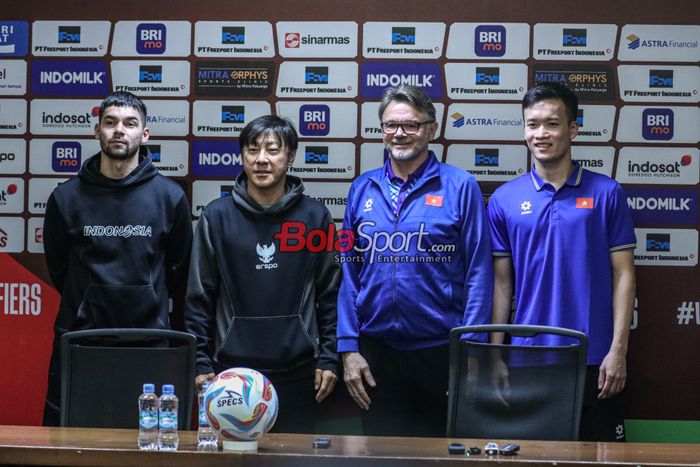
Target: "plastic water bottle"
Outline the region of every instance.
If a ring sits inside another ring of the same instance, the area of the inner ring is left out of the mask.
[[[162,393],[159,399],[159,421],[158,444],[159,450],[166,451],[173,451],[177,450],[179,442],[178,433],[178,399],[174,392],[174,386],[166,384],[162,386]]]
[[[140,395],[138,403],[139,407],[139,424],[138,447],[142,450],[158,450],[158,398],[155,393],[154,384],[143,384],[143,394]]]
[[[198,395],[198,429],[197,438],[198,442],[197,451],[217,451],[218,449],[217,443],[218,435],[215,429],[212,428],[206,416],[206,410],[204,398],[206,392],[210,385],[209,380],[203,383],[202,388]]]

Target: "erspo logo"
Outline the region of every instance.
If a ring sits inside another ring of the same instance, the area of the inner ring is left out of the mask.
[[[195,176],[227,177],[231,178],[236,177],[242,170],[242,158],[238,141],[194,141],[192,144],[192,171]]]
[[[480,57],[500,57],[506,54],[506,28],[501,25],[478,25],[474,31],[474,53]]]
[[[645,140],[669,140],[673,138],[674,132],[674,114],[672,109],[662,108],[658,109],[644,109],[642,115],[642,135]]]
[[[163,54],[166,49],[166,26],[161,23],[142,23],[137,26],[136,31],[136,44],[137,54],[154,55]]]
[[[65,172],[75,173],[80,169],[81,163],[81,144],[77,142],[67,141],[58,141],[52,144],[51,155],[52,169],[56,172],[64,173]]]
[[[28,54],[29,34],[29,29],[28,22],[24,21],[0,21],[0,56],[24,56]]]
[[[361,64],[362,96],[366,98],[381,98],[384,90],[387,86],[411,85],[419,87],[433,99],[441,99],[443,96],[442,73],[440,65],[433,63],[401,62],[366,62]]]
[[[299,107],[299,133],[303,136],[325,136],[329,134],[330,130],[330,106],[321,104],[317,105],[306,104]]]
[[[38,96],[93,96],[100,97],[108,94],[107,66],[105,62],[97,60],[34,60],[32,64],[32,92]]]

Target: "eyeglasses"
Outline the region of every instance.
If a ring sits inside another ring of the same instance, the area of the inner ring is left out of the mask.
[[[415,121],[399,122],[382,122],[381,125],[382,131],[387,134],[393,134],[397,132],[399,128],[402,128],[403,132],[410,135],[418,133],[422,125],[434,123],[434,119],[422,122]]]

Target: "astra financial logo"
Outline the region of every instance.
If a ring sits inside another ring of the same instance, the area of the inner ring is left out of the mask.
[[[223,26],[221,34],[221,44],[239,44],[245,44],[245,27]]]
[[[81,163],[81,144],[77,142],[65,141],[58,141],[52,144],[51,157],[53,171],[58,172],[68,172],[75,173],[80,169]]]
[[[81,26],[58,26],[57,42],[61,44],[75,44],[81,42]]]
[[[94,60],[34,60],[32,64],[32,90],[35,95],[42,96],[65,96],[69,95],[92,96],[105,96],[108,92],[107,66],[104,61]]]
[[[228,106],[224,105],[221,109],[221,123],[229,123],[233,124],[238,123],[245,123],[245,106]]]
[[[329,76],[328,67],[313,67],[307,66],[305,69],[305,84],[329,84]]]
[[[138,25],[136,31],[136,48],[138,54],[154,55],[163,54],[166,49],[166,28],[165,24],[159,23],[144,23]]]
[[[309,105],[300,105],[299,112],[299,133],[304,136],[325,136],[329,134],[330,130],[330,106],[321,104],[319,105]]]
[[[649,72],[649,88],[673,88],[673,69],[662,70],[658,70],[651,69]]]
[[[391,42],[392,45],[416,45],[416,38],[415,27],[392,27]]]
[[[456,128],[459,128],[465,125],[465,119],[464,115],[458,112],[456,112],[451,115],[451,117],[453,120],[452,126]]]
[[[474,160],[475,166],[482,167],[494,167],[499,166],[499,150],[496,148],[476,148]]]
[[[639,48],[640,44],[640,38],[634,34],[629,35],[625,38],[628,40],[628,49],[633,50],[635,50]]]
[[[484,57],[498,57],[503,56],[506,52],[506,27],[499,25],[480,25],[475,28],[475,35],[474,39],[475,49],[474,51],[477,56]]]
[[[564,28],[563,30],[562,45],[565,47],[586,47],[587,43],[587,29],[574,29]]]
[[[139,83],[162,83],[163,78],[162,65],[139,65]]]
[[[500,67],[477,67],[475,74],[475,85],[498,85],[500,82]]]
[[[329,153],[328,146],[307,146],[305,149],[305,162],[315,164],[328,164],[329,160]]]
[[[646,238],[646,251],[663,252],[671,252],[671,247],[670,234],[656,233],[647,233]]]
[[[664,141],[671,140],[674,134],[674,114],[672,109],[662,108],[660,109],[644,109],[642,115],[642,135],[645,140],[660,140]]]

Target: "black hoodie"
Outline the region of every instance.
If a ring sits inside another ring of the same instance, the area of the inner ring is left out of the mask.
[[[185,315],[186,329],[197,337],[197,373],[218,372],[229,367],[244,366],[279,375],[293,375],[315,368],[328,369],[339,373],[339,362],[336,349],[337,297],[341,270],[332,252],[280,251],[280,241],[275,237],[284,222],[302,222],[307,229],[322,229],[326,232],[333,221],[326,207],[312,198],[303,195],[304,187],[301,179],[291,176],[286,177],[286,194],[276,203],[268,207],[261,206],[247,194],[247,177],[242,173],[236,181],[232,195],[212,201],[204,210],[196,229],[191,261]]]
[[[48,269],[53,282],[62,297],[55,325],[57,336],[67,331],[98,328],[131,327],[169,329],[169,296],[187,271],[192,234],[191,214],[185,193],[177,183],[160,174],[148,155],[146,148],[142,146],[139,165],[126,177],[120,180],[109,179],[99,172],[100,153],[86,161],[77,176],[58,186],[48,199],[44,227],[44,244]]]

